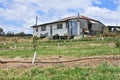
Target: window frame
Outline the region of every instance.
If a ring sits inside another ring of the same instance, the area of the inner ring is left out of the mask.
[[[42,26],[41,27],[41,31],[46,31],[46,25]]]
[[[62,23],[58,23],[57,25],[57,29],[63,29],[63,24]]]

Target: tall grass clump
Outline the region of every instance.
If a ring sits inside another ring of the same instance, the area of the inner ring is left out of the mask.
[[[38,42],[39,38],[35,36],[33,38],[33,43],[32,41],[33,45],[34,51],[37,51],[38,46]]]
[[[116,42],[115,46],[116,44],[116,48],[120,48],[120,39],[117,39]]]
[[[110,33],[105,33],[101,35],[104,37],[113,37],[118,36],[120,35],[114,32],[108,32]]]

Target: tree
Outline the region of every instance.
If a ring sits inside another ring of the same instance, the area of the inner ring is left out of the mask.
[[[4,33],[2,28],[0,28],[0,36],[2,36],[3,41],[4,45],[6,45],[5,34],[6,33]]]
[[[21,33],[17,33],[16,36],[18,36],[22,37],[26,35],[24,32],[19,32]]]
[[[1,27],[0,29],[0,35],[4,34],[3,33],[3,29]]]
[[[14,32],[8,31],[6,35],[6,36],[10,37],[14,36]]]

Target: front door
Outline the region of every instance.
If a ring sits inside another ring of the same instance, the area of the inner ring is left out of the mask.
[[[75,36],[77,35],[77,21],[72,21],[71,24],[71,34]]]

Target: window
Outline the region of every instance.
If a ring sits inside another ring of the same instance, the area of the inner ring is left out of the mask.
[[[36,27],[36,32],[38,32],[38,27]]]
[[[60,24],[57,24],[57,29],[62,29],[62,23],[58,23]]]
[[[41,26],[41,31],[46,31],[46,26]]]

